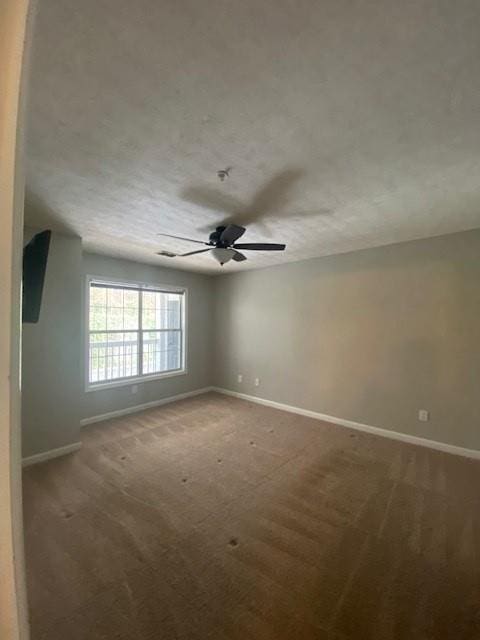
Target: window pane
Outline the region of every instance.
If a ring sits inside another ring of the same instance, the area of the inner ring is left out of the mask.
[[[147,291],[149,292],[143,292],[142,305],[142,329],[181,329],[181,309],[183,294]]]
[[[173,294],[166,294],[165,298],[166,314],[166,324],[169,329],[177,328],[181,328],[181,307],[182,303],[183,295]]]
[[[138,375],[138,332],[123,332],[121,333],[94,333],[90,335],[89,356],[89,378],[90,382],[98,382]]]
[[[118,288],[107,289],[107,307],[123,307],[123,290]]]
[[[124,308],[123,313],[123,329],[138,329],[138,309],[132,308]]]
[[[100,286],[92,284],[90,288],[89,333],[89,382],[98,383],[146,374],[159,373],[180,369],[183,365],[182,344],[183,336],[182,316],[183,294],[149,290],[141,290],[117,286]],[[142,304],[142,327],[144,340],[142,353],[143,361],[143,371],[139,371],[140,327],[140,295]]]
[[[106,306],[90,306],[90,318],[89,322],[91,331],[106,331]]]
[[[139,292],[135,290],[114,288],[103,288],[92,286],[90,300],[90,330],[116,331],[129,330],[137,330],[139,327]],[[103,299],[103,305],[99,304]],[[101,296],[97,292],[102,292]]]
[[[113,307],[109,306],[107,309],[107,330],[123,330],[123,307]]]
[[[142,305],[144,309],[154,309],[155,307],[155,298],[157,294],[157,292],[149,291],[143,291],[142,294]]]
[[[143,331],[143,374],[157,373],[180,369],[181,367],[181,356],[182,336],[181,331]]]
[[[106,324],[106,289],[92,286],[90,288],[90,311],[89,324],[90,330],[99,331],[105,331],[107,327]]]
[[[154,308],[142,308],[142,329],[151,329],[160,328],[156,326],[156,313]]]
[[[90,304],[93,305],[106,307],[106,289],[103,287],[97,287],[92,285],[90,289]]]
[[[134,290],[124,290],[124,306],[125,308],[138,310],[139,302],[139,292]]]

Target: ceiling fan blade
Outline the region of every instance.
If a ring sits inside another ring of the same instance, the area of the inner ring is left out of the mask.
[[[241,253],[237,251],[234,251],[233,260],[238,262],[247,260],[247,257]]]
[[[246,243],[244,244],[234,244],[233,247],[234,249],[251,250],[276,251],[280,251],[284,250],[286,246],[285,244],[263,243]]]
[[[198,250],[182,254],[176,254],[172,252],[163,250],[159,252],[157,252],[157,255],[173,258],[176,257],[184,257],[193,255],[210,251],[211,247],[206,249]]]
[[[167,237],[183,240],[187,241],[201,244],[206,245],[210,244],[207,242],[197,240],[178,236],[169,234],[161,233],[157,233],[157,235]]]
[[[184,257],[202,253],[206,252],[211,251],[211,248],[207,248],[207,249],[198,250],[182,254],[179,254],[178,257]]]
[[[226,228],[222,233],[220,237],[220,241],[225,244],[229,246],[231,245],[239,238],[245,233],[246,229],[240,226],[232,224],[229,224]]]

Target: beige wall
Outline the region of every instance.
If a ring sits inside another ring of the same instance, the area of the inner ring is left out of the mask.
[[[25,325],[23,369],[24,387],[24,456],[77,442],[80,420],[209,386],[215,385],[342,418],[471,448],[480,448],[478,386],[480,378],[480,259],[480,231],[475,231],[213,278],[207,276],[89,254],[80,255],[80,240],[54,233],[39,325]],[[136,395],[128,385],[86,393],[82,368],[84,352],[82,297],[86,275],[188,287],[188,374],[139,384]],[[423,407],[431,412],[430,422],[418,422],[417,413]],[[260,377],[260,387],[253,385],[254,377]],[[243,384],[237,382],[238,372],[244,376]]]
[[[23,452],[24,457],[68,445],[80,441],[80,416],[82,381],[81,373],[80,344],[82,325],[81,292],[81,269],[82,251],[80,238],[53,233],[52,235],[47,265],[39,323],[23,325],[22,364],[22,418]],[[34,231],[27,228],[25,235],[29,239]]]
[[[260,270],[222,276],[216,279],[216,361],[215,382],[218,386],[342,418],[462,446],[480,449],[480,230],[291,264]],[[422,407],[432,412],[430,422],[418,422],[417,412]],[[258,388],[252,384],[256,376],[262,381]],[[243,374],[243,384],[237,383],[237,373]]]
[[[82,417],[86,418],[149,402],[206,387],[211,384],[212,352],[212,327],[213,281],[209,276],[172,269],[158,268],[153,266],[86,253],[83,258],[82,279],[84,283],[87,275],[115,278],[152,284],[182,286],[188,289],[187,361],[188,372],[184,375],[137,383],[138,389],[137,394],[132,394],[132,385],[115,387],[96,391],[85,392],[82,385]]]
[[[75,237],[54,233],[51,241],[39,323],[23,325],[22,372],[22,425],[24,457],[76,443],[80,440],[80,420],[206,387],[211,384],[211,346],[212,328],[211,317],[213,284],[211,278],[203,275],[156,267],[90,254],[82,254],[81,240]],[[187,374],[147,382],[134,382],[139,390],[132,395],[132,384],[89,392],[85,392],[84,369],[85,346],[84,339],[84,295],[86,275],[158,284],[184,286],[188,289]],[[25,238],[30,238],[35,230],[26,229]]]

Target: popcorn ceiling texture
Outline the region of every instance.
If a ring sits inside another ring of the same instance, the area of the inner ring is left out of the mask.
[[[83,0],[43,0],[39,3],[34,42],[29,112],[27,222],[81,235],[86,250],[134,260],[214,273],[223,270],[207,254],[173,261],[155,256],[157,250],[189,251],[196,245],[155,236],[157,231],[203,238],[215,224],[231,220],[249,225],[244,240],[287,242],[286,253],[250,253],[247,263],[225,265],[224,271],[240,270],[480,227],[480,112],[479,108],[480,4],[473,1],[322,0],[246,0],[242,2],[179,0]],[[216,171],[232,166],[231,176],[221,183]]]

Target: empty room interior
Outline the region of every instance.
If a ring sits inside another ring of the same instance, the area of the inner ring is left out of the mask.
[[[289,1],[36,0],[26,77],[25,178],[21,360],[21,423],[25,565],[30,640],[476,640],[480,636],[480,5],[474,1],[312,0]]]

